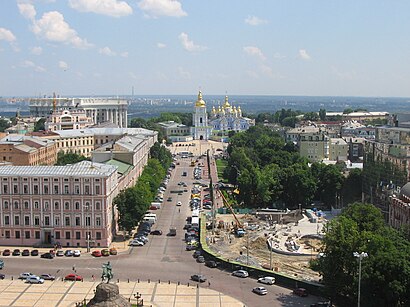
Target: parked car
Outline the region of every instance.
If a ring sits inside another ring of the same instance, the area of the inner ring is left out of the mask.
[[[267,277],[262,277],[258,279],[258,282],[265,284],[271,285],[275,283],[275,278],[273,277],[265,276]]]
[[[1,280],[5,279],[5,274],[0,274],[0,278]]]
[[[101,250],[102,257],[103,256],[109,256],[110,254],[108,249],[105,249]]]
[[[73,251],[71,250],[66,250],[65,252],[65,256],[68,257],[72,257],[73,255]]]
[[[198,263],[204,263],[205,262],[205,258],[202,256],[198,256],[196,260]]]
[[[131,241],[130,241],[129,245],[132,246],[143,246],[144,244],[145,243],[136,239],[135,239]]]
[[[150,234],[153,235],[162,235],[162,231],[160,230],[154,230],[153,232],[152,230]]]
[[[58,257],[63,257],[64,255],[64,251],[62,250],[57,250],[56,255]]]
[[[79,250],[74,250],[73,252],[73,256],[76,257],[80,257],[81,255],[81,251]]]
[[[42,284],[44,283],[44,279],[43,279],[38,276],[29,276],[26,280],[27,283],[34,284]]]
[[[55,280],[55,276],[48,274],[41,274],[39,277],[45,280]]]
[[[205,282],[207,280],[204,275],[196,274],[195,274],[191,276],[191,279],[194,281],[201,282]]]
[[[200,256],[201,256],[201,251],[197,250],[199,251],[196,251],[193,253],[193,257],[196,258]]]
[[[30,254],[32,255],[30,256],[38,256],[39,255],[39,251],[37,249],[33,249],[35,250],[32,250]]]
[[[136,236],[133,238],[144,243],[145,244],[149,242],[149,240],[146,236],[142,235],[137,235],[139,236]]]
[[[186,250],[189,251],[195,250],[197,248],[193,245],[189,244],[186,245]]]
[[[210,205],[205,205],[204,204],[203,209],[210,210],[212,209],[212,206]]]
[[[266,295],[267,293],[267,292],[266,288],[262,287],[257,287],[253,288],[252,292],[253,292],[260,295]]]
[[[304,288],[297,288],[293,290],[293,293],[301,297],[305,297],[308,296],[307,290]]]
[[[21,273],[18,278],[19,279],[26,279],[31,276],[36,276],[35,274],[28,272],[23,272],[25,273]]]
[[[237,270],[235,271],[234,272],[233,270],[232,275],[238,277],[245,278],[249,276],[249,273],[247,271],[243,270]]]
[[[54,257],[55,256],[51,253],[47,252],[47,253],[40,254],[42,255],[39,257],[46,259],[53,259]]]
[[[22,252],[22,256],[30,256],[30,251],[28,249],[24,249]]]
[[[182,204],[181,200],[180,202],[179,200],[176,205],[177,206],[181,206]]]
[[[10,256],[11,252],[9,249],[5,249],[3,252],[3,256]]]
[[[80,275],[74,274],[69,274],[65,276],[64,280],[78,281],[82,281],[83,279],[84,278]]]
[[[117,253],[118,253],[116,248],[113,247],[112,249],[111,247],[109,251],[111,255],[117,255]]]
[[[97,257],[101,257],[102,255],[101,251],[100,250],[96,250],[92,252],[92,256]]]
[[[20,256],[20,249],[14,249],[12,255],[15,256]]]
[[[216,268],[218,266],[217,262],[212,260],[207,260],[209,261],[205,261],[205,265],[208,267],[212,268]]]

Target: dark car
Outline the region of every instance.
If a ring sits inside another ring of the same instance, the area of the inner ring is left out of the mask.
[[[53,259],[54,257],[55,256],[51,253],[47,252],[48,253],[41,254],[41,256],[39,257],[46,259]]]
[[[30,256],[38,256],[39,255],[39,251],[37,249],[33,249],[35,250],[32,250],[30,254],[32,255]]]
[[[186,250],[189,251],[195,250],[197,248],[193,245],[187,244],[186,246]]]
[[[11,251],[9,249],[5,249],[3,252],[3,256],[10,256],[11,255]]]
[[[218,266],[217,262],[212,260],[209,260],[205,262],[205,265],[208,267],[212,268],[216,268]]]
[[[153,232],[152,230],[150,234],[153,235],[162,235],[162,231],[160,230],[154,230]]]
[[[5,274],[0,274],[0,279],[3,279],[1,280],[5,279]]]
[[[201,251],[198,250],[193,253],[193,257],[196,258],[200,256],[201,256]]]
[[[303,288],[297,288],[293,290],[293,293],[301,297],[305,297],[308,296],[307,290]]]
[[[65,252],[65,256],[68,257],[72,257],[73,255],[73,251],[71,250],[66,250]]]
[[[194,281],[201,282],[205,282],[207,280],[204,275],[195,274],[191,276],[191,279]]]
[[[24,249],[22,252],[22,256],[30,256],[30,251],[28,249]]]
[[[202,256],[198,256],[196,260],[198,263],[204,263],[205,262],[205,258]]]
[[[14,249],[12,255],[15,256],[20,256],[20,249]]]

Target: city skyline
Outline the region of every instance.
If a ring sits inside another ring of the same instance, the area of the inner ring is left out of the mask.
[[[195,94],[200,87],[206,94],[251,95],[361,96],[409,97],[410,65],[406,60],[410,50],[410,44],[406,38],[410,28],[406,13],[410,8],[410,3],[403,1],[347,1],[330,3],[326,1],[207,1],[205,5],[188,1],[164,0],[99,0],[70,0],[64,1],[42,0],[3,1],[0,5],[0,57],[1,73],[0,96],[26,96],[49,95],[55,92],[61,95],[127,95],[133,92],[137,95],[157,94],[162,95]]]

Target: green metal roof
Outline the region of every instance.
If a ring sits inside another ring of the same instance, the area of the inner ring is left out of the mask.
[[[116,166],[118,167],[117,172],[123,175],[127,173],[131,170],[133,166],[130,164],[125,163],[118,160],[112,159],[107,161],[106,160],[105,164]]]

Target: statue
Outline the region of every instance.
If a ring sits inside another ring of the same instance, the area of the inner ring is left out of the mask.
[[[102,278],[102,283],[106,278],[108,284],[113,277],[112,268],[112,267],[109,261],[108,262],[103,264],[102,268],[103,270],[101,278]]]

